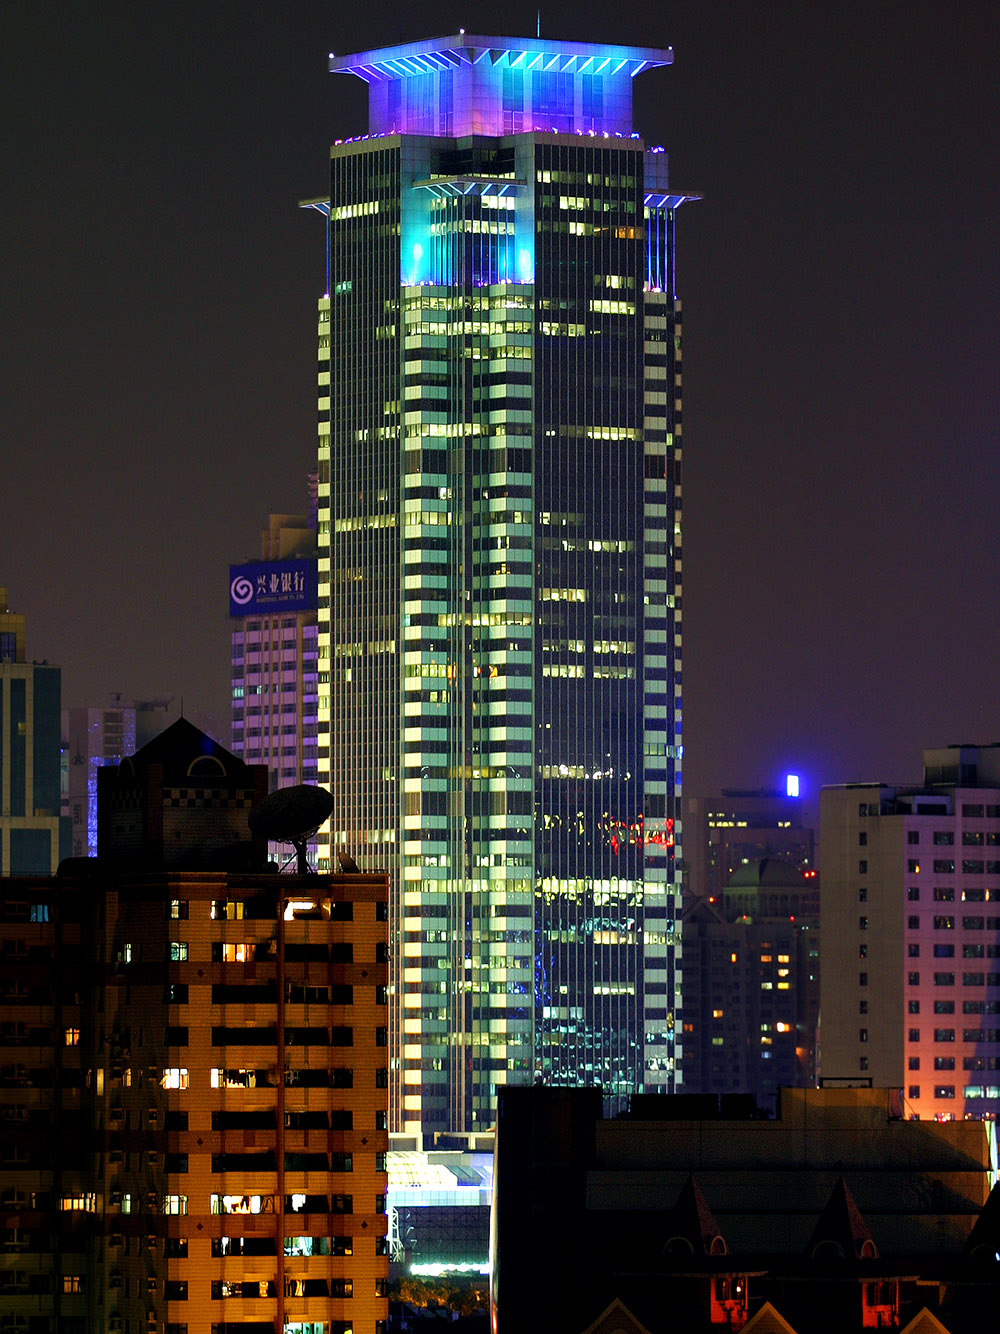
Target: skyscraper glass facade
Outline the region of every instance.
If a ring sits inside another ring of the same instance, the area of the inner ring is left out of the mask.
[[[631,76],[671,60],[670,52],[464,36],[330,61],[369,82],[371,135],[333,146],[328,214],[328,289],[319,306],[319,766],[337,801],[322,859],[345,853],[392,872],[392,1126],[470,1131],[491,1124],[497,1087],[505,1083],[601,1084],[609,1096],[674,1086],[679,975],[680,609],[680,310],[673,291],[674,217],[683,196],[668,191],[665,156],[631,133]]]

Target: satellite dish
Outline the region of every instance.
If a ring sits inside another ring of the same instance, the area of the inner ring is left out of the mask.
[[[334,801],[330,791],[315,785],[300,784],[279,789],[267,797],[250,812],[248,819],[250,829],[271,842],[291,843],[297,855],[299,874],[307,874],[306,844],[329,818],[334,808]]]

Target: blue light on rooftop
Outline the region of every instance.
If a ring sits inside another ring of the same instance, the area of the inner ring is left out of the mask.
[[[644,70],[672,64],[673,50],[554,41],[549,39],[478,36],[460,32],[456,35],[329,59],[329,70],[354,74],[369,84],[369,116],[371,133],[411,133],[457,137],[469,134],[499,135],[510,130],[512,115],[519,119],[523,130],[550,130],[581,134],[592,130],[616,134],[631,134],[631,79]],[[514,70],[522,76],[516,90],[503,77]],[[593,81],[585,91],[583,81],[585,75]],[[425,78],[431,76],[433,86],[429,94]],[[389,85],[402,85],[390,96]]]

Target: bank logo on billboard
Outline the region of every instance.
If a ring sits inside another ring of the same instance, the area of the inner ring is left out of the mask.
[[[292,560],[231,566],[229,592],[230,616],[236,618],[258,615],[315,610],[317,605],[316,576],[316,562],[312,560]]]

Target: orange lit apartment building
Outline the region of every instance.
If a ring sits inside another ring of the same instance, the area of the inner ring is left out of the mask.
[[[3,1047],[39,1028],[30,1059],[0,1050],[4,1152],[0,1170],[3,1310],[24,1316],[26,1334],[67,1329],[147,1334],[378,1334],[387,1321],[387,878],[376,874],[305,876],[179,866],[147,868],[94,859],[65,863],[58,879],[0,882]],[[147,823],[163,797],[159,833],[202,828],[211,809],[231,825],[254,771],[181,720],[171,743],[151,742],[156,766],[133,760]],[[169,844],[174,863],[195,860],[181,838]],[[176,769],[195,766],[189,790],[177,786]]]

